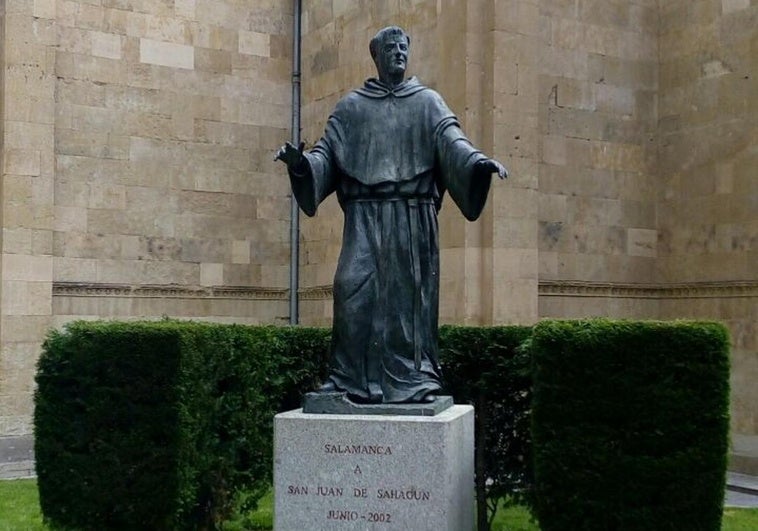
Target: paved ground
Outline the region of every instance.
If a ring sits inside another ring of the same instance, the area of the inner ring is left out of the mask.
[[[732,507],[745,507],[758,508],[758,477],[729,472],[727,478],[727,488],[725,504]]]

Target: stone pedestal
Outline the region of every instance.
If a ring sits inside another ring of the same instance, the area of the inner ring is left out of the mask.
[[[276,531],[329,530],[469,531],[474,528],[474,410],[471,406],[456,405],[433,417],[314,414],[305,414],[299,409],[275,416],[275,457],[274,474]]]

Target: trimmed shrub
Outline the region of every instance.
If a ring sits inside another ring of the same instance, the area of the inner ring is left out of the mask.
[[[441,360],[446,381],[446,391],[453,395],[457,403],[469,403],[475,406],[476,454],[476,482],[478,529],[484,531],[490,528],[498,507],[514,504],[531,505],[533,482],[530,427],[531,389],[531,360],[529,350],[520,346],[531,336],[531,326],[474,327],[443,326],[440,330]]]
[[[289,379],[280,373],[281,357],[271,346],[277,344],[274,329],[165,321],[145,323],[77,323],[48,337],[38,367],[35,418],[35,447],[41,507],[46,520],[54,525],[78,529],[212,529],[229,513],[243,491],[251,504],[269,488],[272,471],[272,423],[277,401]]]
[[[544,321],[535,328],[533,336],[534,386],[532,425],[537,496],[536,511],[542,530],[720,530],[727,453],[729,380],[728,335],[724,326],[714,323],[671,322],[578,321]]]
[[[305,327],[301,326],[289,327],[272,327],[276,349],[279,354],[281,366],[278,370],[284,381],[282,396],[278,398],[275,407],[278,412],[291,410],[301,407],[303,395],[316,389],[324,382],[328,373],[328,363],[330,354],[331,330],[327,328]]]
[[[41,506],[48,523],[78,529],[213,529],[233,510],[251,508],[270,485],[272,471],[273,419],[274,413],[299,407],[303,394],[317,387],[326,378],[330,339],[329,329],[300,327],[254,327],[171,321],[127,323],[107,322],[78,322],[48,336],[38,368],[35,419],[36,450]],[[531,333],[528,327],[441,327],[440,334],[441,357],[448,390],[458,403],[473,403],[477,408],[477,480],[480,503],[488,499],[490,521],[500,500],[522,500],[531,487],[528,422],[530,376],[528,354],[516,348]]]

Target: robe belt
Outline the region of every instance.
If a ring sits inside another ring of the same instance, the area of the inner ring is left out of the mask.
[[[416,371],[421,369],[422,355],[421,349],[422,341],[421,335],[422,311],[422,280],[420,259],[419,255],[420,219],[419,205],[426,204],[436,204],[433,196],[394,196],[380,197],[375,196],[346,198],[346,202],[370,202],[403,201],[407,204],[410,236],[410,249],[414,288],[413,301],[413,328],[414,362]]]
[[[414,343],[414,364],[417,371],[421,369],[421,362],[422,358],[421,347],[420,327],[421,321],[421,271],[419,255],[419,239],[420,225],[419,200],[416,198],[409,198],[406,202],[408,209],[408,214],[410,230],[410,246],[414,283],[413,339]]]
[[[405,196],[393,195],[383,196],[372,195],[368,196],[359,196],[347,197],[344,199],[344,203],[348,204],[352,202],[389,202],[404,201],[408,202],[413,201],[417,204],[434,204],[436,199],[432,196],[421,196],[413,195]]]

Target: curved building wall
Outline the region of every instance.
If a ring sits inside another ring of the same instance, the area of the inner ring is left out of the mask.
[[[375,73],[367,43],[380,27],[399,23],[413,36],[409,72],[442,94],[473,142],[509,167],[511,179],[493,184],[487,207],[477,223],[466,222],[449,199],[440,213],[441,282],[440,317],[443,322],[474,324],[533,323],[542,317],[697,318],[724,320],[733,339],[732,414],[733,467],[758,473],[757,395],[758,197],[756,173],[756,6],[748,0],[421,0],[303,0],[303,140],[313,145],[337,99]],[[173,2],[87,2],[75,0],[6,0],[2,14],[0,89],[2,256],[0,284],[0,475],[29,473],[34,368],[44,333],[73,319],[172,317],[246,323],[286,323],[289,262],[289,184],[282,165],[272,160],[275,149],[289,136],[292,0],[177,0]],[[341,244],[342,216],[335,198],[329,198],[313,218],[301,218],[301,322],[327,326],[331,321],[331,285]]]

